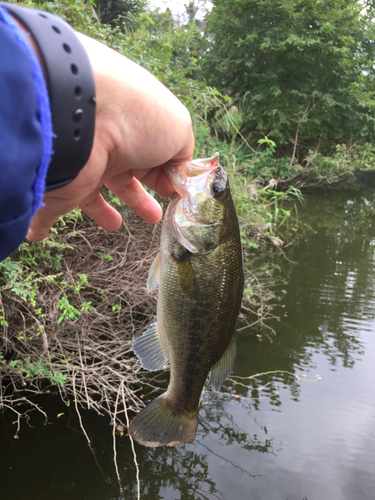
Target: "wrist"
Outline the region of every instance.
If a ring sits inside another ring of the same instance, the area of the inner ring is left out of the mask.
[[[43,72],[44,78],[46,82],[46,73],[44,64],[42,56],[33,36],[32,35],[29,31],[24,24],[15,17],[11,15],[11,16],[22,32],[23,33],[26,40],[29,44],[31,48],[34,52]]]

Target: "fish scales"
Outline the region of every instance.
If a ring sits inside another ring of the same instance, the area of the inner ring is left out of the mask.
[[[233,335],[239,307],[239,294],[233,294],[233,288],[238,287],[240,271],[237,266],[241,259],[237,238],[230,238],[226,243],[203,255],[191,255],[190,260],[196,282],[196,290],[193,298],[189,299],[183,292],[179,283],[176,265],[172,255],[180,244],[174,240],[167,226],[163,232],[162,250],[162,266],[161,273],[163,277],[159,287],[157,316],[161,318],[159,332],[172,368],[171,372],[172,376],[168,393],[171,398],[183,397],[186,411],[196,411],[203,385],[212,366],[217,363],[228,346]],[[182,335],[187,340],[181,344]]]
[[[233,367],[235,352],[235,329],[243,291],[243,268],[239,226],[226,175],[218,163],[218,155],[206,160],[198,160],[193,165],[189,164],[185,178],[180,171],[181,165],[172,167],[169,174],[180,196],[170,203],[164,217],[160,245],[160,254],[150,270],[152,285],[159,284],[157,314],[157,323],[134,342],[133,349],[140,358],[145,368],[160,369],[168,358],[170,365],[170,380],[167,392],[152,402],[134,418],[128,430],[134,439],[146,446],[174,445],[194,440],[197,428],[199,402],[204,384],[211,370],[210,382],[215,389],[219,388]],[[153,347],[161,345],[154,354],[147,348],[146,341],[151,336],[153,340]],[[189,168],[195,169],[192,177]]]

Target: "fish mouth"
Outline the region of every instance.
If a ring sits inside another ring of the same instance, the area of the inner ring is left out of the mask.
[[[194,160],[187,162],[170,161],[163,165],[164,170],[168,178],[179,196],[183,198],[187,195],[189,186],[192,182],[205,184],[207,176],[216,169],[220,168],[219,159],[220,155],[217,151],[212,157]],[[198,180],[199,175],[203,177]]]
[[[215,153],[212,157],[188,162],[171,161],[164,165],[165,172],[177,193],[176,197],[169,205],[165,217],[172,235],[180,244],[193,254],[199,254],[206,253],[212,249],[214,245],[218,243],[218,234],[216,227],[222,221],[213,220],[210,210],[204,209],[207,203],[211,203],[214,196],[211,189],[214,179],[227,180],[227,175],[219,163],[219,153]]]

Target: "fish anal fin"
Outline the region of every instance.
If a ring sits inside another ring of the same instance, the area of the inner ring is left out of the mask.
[[[221,358],[211,369],[209,380],[209,382],[213,389],[218,391],[220,389],[227,377],[233,370],[236,354],[236,348],[235,335],[233,335],[229,345]]]
[[[129,427],[129,433],[132,438],[144,446],[149,447],[172,446],[185,443],[191,443],[195,440],[198,422],[198,411],[188,418],[184,415],[180,415],[165,404],[165,393],[154,400],[133,419]]]
[[[161,267],[161,256],[160,251],[155,258],[149,270],[147,284],[148,293],[149,292],[156,288],[156,287],[159,283],[160,279]]]
[[[176,252],[176,251],[171,254],[174,261],[176,265],[177,273],[179,284],[185,296],[190,299],[193,297],[195,289],[195,278],[194,271],[191,264],[190,257],[191,253],[184,249],[180,252]]]
[[[161,370],[167,362],[167,358],[163,349],[157,327],[156,321],[155,323],[139,337],[133,343],[131,348],[140,360],[144,369],[153,371],[154,370]]]

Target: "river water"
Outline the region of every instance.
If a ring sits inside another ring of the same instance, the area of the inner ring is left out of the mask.
[[[136,445],[142,500],[217,500],[375,500],[375,192],[343,191],[311,191],[306,197],[306,206],[300,209],[300,219],[303,225],[283,255],[268,257],[272,265],[277,265],[274,277],[281,278],[273,288],[277,300],[274,312],[281,320],[270,323],[277,335],[261,340],[252,332],[244,330],[238,336],[238,352],[234,375],[243,377],[279,370],[253,379],[241,379],[242,386],[230,381],[224,386],[229,395],[209,393],[204,395],[196,442],[174,448],[148,449]],[[15,427],[10,412],[0,417],[0,498],[5,500],[116,500],[137,498],[136,470],[129,441],[126,436],[117,438],[117,458],[122,489],[121,493],[114,469],[111,429],[106,421],[90,413],[82,415],[95,452],[91,452],[80,430],[75,412],[48,400],[44,406],[51,417],[46,425],[38,418],[32,421],[33,429],[23,425],[18,439],[14,439]],[[65,414],[57,419],[59,411]]]

